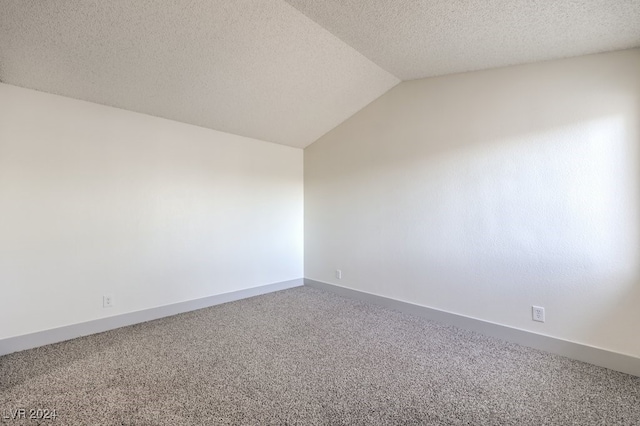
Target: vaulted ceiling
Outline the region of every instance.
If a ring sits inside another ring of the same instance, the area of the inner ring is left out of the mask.
[[[175,0],[0,0],[0,82],[108,105],[291,146],[305,147],[403,80],[503,66],[640,46],[640,0]]]

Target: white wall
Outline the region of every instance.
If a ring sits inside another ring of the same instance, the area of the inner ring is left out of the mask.
[[[0,339],[123,313],[303,277],[303,211],[302,150],[227,134],[154,117],[0,84],[0,329]],[[104,293],[114,293],[116,307],[105,309],[101,306]]]
[[[407,82],[400,84],[305,150],[305,277],[640,357],[639,205],[638,198],[640,171],[638,156],[640,102],[640,49]],[[546,307],[547,320],[544,324],[531,321],[532,304]],[[335,269],[342,269],[343,279],[335,279]]]

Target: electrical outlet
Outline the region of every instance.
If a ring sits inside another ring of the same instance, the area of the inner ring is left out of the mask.
[[[336,278],[338,279],[342,279],[342,271],[338,269],[336,271]]]
[[[115,306],[114,305],[114,298],[112,294],[108,294],[103,296],[103,308],[107,308]]]
[[[543,307],[536,306],[532,306],[532,317],[533,321],[541,322],[545,322],[545,308]]]

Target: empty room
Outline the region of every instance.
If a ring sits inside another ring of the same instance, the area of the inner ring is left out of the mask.
[[[0,0],[0,424],[83,425],[640,425],[640,0],[510,0],[480,1],[414,0],[174,0]]]

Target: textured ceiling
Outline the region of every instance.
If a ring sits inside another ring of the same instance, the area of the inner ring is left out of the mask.
[[[640,0],[239,0],[0,0],[0,81],[11,84],[136,111],[273,142],[300,147],[307,146],[403,79],[410,79],[640,46]]]
[[[404,80],[567,57],[640,46],[640,0],[321,0],[285,0],[385,69]]]
[[[311,143],[396,84],[398,80],[282,0],[184,0],[178,1],[134,0],[0,0],[0,81],[7,83],[181,121],[227,132],[292,146],[303,147]]]

